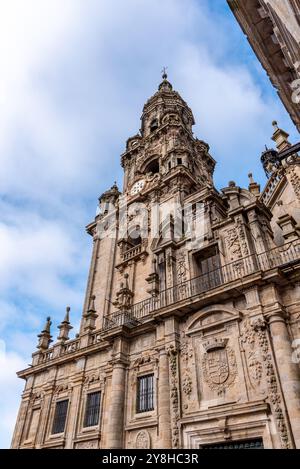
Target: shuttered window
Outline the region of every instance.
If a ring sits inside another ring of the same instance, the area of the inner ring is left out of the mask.
[[[153,385],[154,381],[154,374],[138,377],[137,388],[137,413],[152,411],[154,408],[154,389]]]
[[[65,429],[65,425],[67,416],[68,404],[68,400],[64,400],[56,403],[56,406],[54,418],[52,430],[52,434],[54,434],[63,433]]]
[[[100,401],[100,392],[92,392],[94,393],[89,393],[87,396],[85,414],[84,423],[84,427],[89,427],[98,425],[99,421]]]

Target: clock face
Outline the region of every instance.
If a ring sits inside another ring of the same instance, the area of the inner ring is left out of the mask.
[[[135,195],[139,193],[143,188],[145,184],[145,182],[144,180],[140,180],[138,181],[132,186],[131,191],[131,195]]]

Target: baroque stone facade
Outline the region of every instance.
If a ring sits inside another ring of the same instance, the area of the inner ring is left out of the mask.
[[[229,5],[247,37],[253,49],[266,71],[291,117],[300,132],[300,0],[227,0]]]
[[[249,188],[240,188],[233,181],[220,192],[213,185],[214,160],[209,152],[209,145],[193,136],[194,117],[191,110],[168,81],[165,74],[158,90],[143,108],[141,132],[129,139],[121,159],[124,170],[124,186],[122,194],[115,185],[99,198],[99,214],[86,228],[93,240],[93,251],[80,330],[75,339],[69,339],[70,313],[69,307],[59,328],[58,339],[52,344],[50,317],[39,335],[38,349],[33,355],[32,367],[17,373],[26,382],[12,443],[13,448],[193,448],[239,442],[261,442],[265,448],[300,448],[300,373],[296,338],[300,339],[300,243],[298,226],[300,213],[299,186],[300,171],[298,154],[281,155],[291,148],[285,132],[275,126],[274,138],[279,151],[263,155],[263,162],[268,171],[269,181],[262,193],[250,174]]]

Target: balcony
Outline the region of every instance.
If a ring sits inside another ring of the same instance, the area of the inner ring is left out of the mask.
[[[62,344],[57,344],[45,351],[35,353],[36,359],[35,365],[43,366],[68,356],[70,360],[75,355],[80,355],[88,350],[99,349],[99,345],[105,347],[105,335],[114,329],[125,325],[127,329],[134,329],[155,315],[170,309],[175,306],[183,310],[186,306],[188,310],[199,307],[199,302],[206,297],[210,298],[215,295],[224,294],[225,290],[230,297],[234,290],[242,287],[256,279],[256,275],[268,276],[278,269],[283,274],[288,274],[295,271],[300,267],[300,239],[260,254],[254,254],[218,268],[207,273],[160,292],[157,296],[151,297],[132,306],[131,310],[124,312],[117,311],[104,319],[103,329],[95,331],[90,335],[88,344],[81,342],[81,338],[72,339]]]
[[[141,323],[144,318],[146,318],[159,310],[180,303],[185,300],[192,302],[207,293],[217,289],[224,288],[242,280],[245,281],[250,275],[261,272],[264,273],[275,268],[281,269],[282,272],[288,272],[294,269],[300,260],[300,239],[293,242],[260,254],[254,254],[222,266],[217,269],[162,291],[156,296],[147,299],[133,305],[130,311],[124,312],[116,312],[104,319],[103,329],[107,330],[124,325],[130,329]]]
[[[38,356],[38,361],[37,363],[38,365],[46,363],[53,360],[53,359],[61,357],[66,355],[71,354],[79,350],[80,346],[80,340],[77,338],[68,341],[60,346],[56,347],[55,346],[51,348],[44,352],[34,354]]]
[[[141,254],[142,250],[142,245],[140,244],[124,252],[124,254],[122,254],[122,257],[123,261],[127,261],[132,259]]]

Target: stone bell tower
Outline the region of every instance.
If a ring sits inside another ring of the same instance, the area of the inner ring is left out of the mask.
[[[163,80],[156,94],[150,98],[144,107],[141,120],[142,124],[140,134],[128,139],[126,147],[126,151],[122,157],[122,165],[124,169],[124,190],[132,196],[145,189],[149,194],[149,190],[155,188],[163,178],[171,184],[172,192],[181,192],[184,196],[197,189],[208,185],[212,187],[212,176],[215,163],[209,154],[209,147],[206,143],[193,138],[192,127],[194,123],[194,118],[191,110],[178,93],[173,90],[172,86],[164,73]]]
[[[99,213],[86,229],[93,239],[93,250],[80,329],[75,338],[70,339],[70,308],[63,317],[57,339],[53,340],[50,317],[39,336],[38,349],[33,355],[32,366],[18,373],[26,382],[12,444],[16,448],[300,448],[300,392],[299,357],[294,345],[300,331],[300,253],[299,230],[294,225],[299,214],[298,179],[299,159],[295,145],[290,162],[291,184],[284,178],[286,134],[276,126],[274,136],[279,151],[265,152],[261,160],[270,177],[263,192],[250,173],[249,188],[241,188],[233,180],[219,192],[213,185],[214,160],[209,152],[209,145],[193,135],[194,118],[191,109],[173,88],[164,72],[158,91],[144,105],[139,133],[128,139],[121,161],[124,172],[124,186],[121,192],[115,184],[99,197]],[[293,207],[293,213],[282,214],[275,211],[284,187],[286,207]]]
[[[120,290],[124,291],[124,273],[127,277],[126,284],[131,293],[127,300],[136,303],[147,298],[151,286],[156,289],[158,280],[161,289],[172,287],[174,283],[174,237],[182,237],[183,233],[174,233],[174,225],[176,217],[182,217],[180,211],[187,197],[201,190],[204,199],[217,194],[213,187],[213,175],[215,163],[209,152],[209,145],[193,136],[192,128],[194,124],[194,114],[176,90],[175,92],[165,73],[157,92],[148,100],[143,109],[140,132],[127,140],[126,149],[121,158],[121,163],[124,170],[124,186],[121,194],[115,185],[100,197],[100,213],[94,222],[88,226],[88,232],[94,236],[95,265],[92,263],[87,294],[86,309],[91,295],[96,295],[96,310],[103,312],[96,320],[97,327],[102,325],[103,317],[108,318]],[[158,252],[158,236],[169,242],[169,249]],[[116,217],[123,222],[126,217],[125,228],[121,229],[121,222],[116,223]],[[126,207],[127,213],[123,213],[122,206]],[[156,224],[155,234],[151,229]],[[155,280],[154,271],[159,278]],[[166,255],[169,260],[165,263]]]

